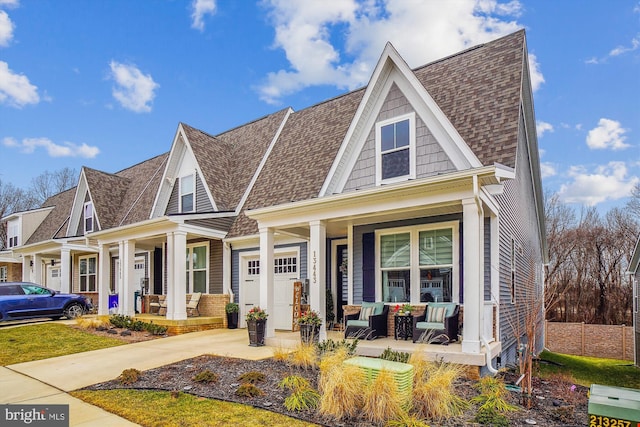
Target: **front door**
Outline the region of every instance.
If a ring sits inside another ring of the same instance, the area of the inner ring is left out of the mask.
[[[58,266],[53,266],[49,265],[47,268],[47,287],[58,292],[61,290],[61,276],[60,278],[61,268]]]

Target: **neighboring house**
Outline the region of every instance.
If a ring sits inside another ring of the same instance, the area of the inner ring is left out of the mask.
[[[304,281],[309,306],[325,317],[327,288],[339,320],[344,306],[369,301],[423,305],[430,298],[462,304],[462,355],[481,356],[490,342],[503,364],[515,362],[518,324],[524,310],[543,298],[542,267],[547,260],[541,181],[525,33],[521,31],[412,70],[388,43],[366,87],[299,111],[286,109],[214,136],[180,123],[170,152],[113,175],[83,168],[77,187],[61,198],[34,236],[13,251],[30,261],[62,262],[62,288],[96,293],[100,313],[106,313],[109,293],[119,293],[119,312],[133,315],[133,292],[143,285],[149,293],[167,294],[167,319],[186,319],[185,293],[229,294],[241,306],[241,315],[257,304],[269,311],[267,337],[277,329],[291,329],[293,281]]]
[[[639,238],[632,256],[627,273],[630,275],[633,289],[633,310],[632,314],[633,318],[634,336],[634,363],[636,366],[640,366],[640,324],[638,314],[638,309],[640,294],[640,238]]]

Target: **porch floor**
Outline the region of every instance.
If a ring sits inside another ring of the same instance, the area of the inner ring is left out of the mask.
[[[373,340],[359,340],[356,353],[363,356],[378,357],[389,347],[393,350],[410,353],[423,352],[427,360],[448,362],[479,367],[486,365],[486,350],[483,346],[480,353],[476,354],[463,353],[461,343],[455,342],[447,345],[414,343],[410,340],[395,340],[392,336]],[[300,344],[300,336],[299,332],[277,331],[274,337],[265,338],[265,344],[273,347],[292,348]],[[338,342],[344,338],[344,333],[339,331],[327,331],[327,337]],[[492,355],[497,355],[501,350],[501,343],[495,341],[489,344]]]

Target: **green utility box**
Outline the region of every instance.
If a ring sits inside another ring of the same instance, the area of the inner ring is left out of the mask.
[[[590,394],[588,406],[589,427],[637,427],[640,423],[640,390],[618,387],[607,386],[592,384],[590,390]]]
[[[368,382],[373,381],[378,375],[380,371],[384,370],[391,373],[396,384],[398,392],[404,401],[404,404],[407,408],[410,404],[412,395],[414,370],[412,365],[408,364],[375,358],[365,357],[359,357],[348,359],[343,363],[359,367],[364,373]]]

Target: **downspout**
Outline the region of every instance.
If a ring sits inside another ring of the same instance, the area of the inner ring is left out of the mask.
[[[493,359],[490,347],[487,339],[484,335],[484,325],[480,325],[481,329],[480,336],[481,341],[485,348],[486,360],[486,364],[487,368],[492,375],[498,374],[498,372],[492,365],[492,359]],[[484,220],[484,212],[481,201],[479,195],[479,188],[478,179],[477,175],[473,175],[473,189],[474,199],[481,216],[482,220]],[[479,253],[485,249],[481,247],[478,249]],[[479,283],[483,283],[482,278],[479,278]],[[481,310],[484,310],[484,302],[481,308]]]

